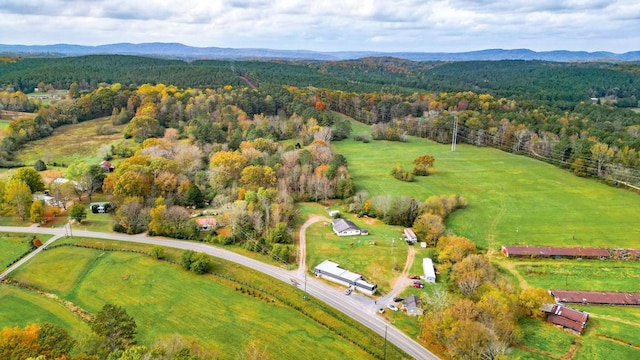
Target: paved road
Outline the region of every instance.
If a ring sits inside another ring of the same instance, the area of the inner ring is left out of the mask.
[[[290,283],[292,278],[305,287],[308,294],[341,311],[382,336],[387,332],[387,340],[394,344],[411,356],[417,359],[438,359],[438,357],[375,314],[373,306],[362,306],[363,301],[371,303],[370,299],[360,295],[345,296],[340,289],[330,286],[312,277],[308,277],[296,271],[290,271],[249,258],[226,250],[201,243],[182,241],[160,237],[148,237],[144,234],[138,235],[132,235],[96,232],[73,229],[73,235],[79,237],[95,238],[119,241],[124,241],[157,245],[201,252],[220,258],[237,263],[266,274],[283,282]],[[57,238],[66,235],[66,228],[47,228],[0,226],[0,232],[13,232],[43,234],[51,234],[55,236],[39,249],[43,249]]]

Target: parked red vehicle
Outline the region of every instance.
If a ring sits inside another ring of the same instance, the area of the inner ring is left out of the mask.
[[[410,279],[419,280],[421,279],[420,276],[416,275],[412,275],[411,274]]]
[[[424,288],[424,285],[421,283],[414,283],[413,286],[415,288]]]

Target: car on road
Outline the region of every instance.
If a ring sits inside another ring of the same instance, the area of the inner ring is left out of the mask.
[[[413,286],[415,288],[424,288],[424,285],[421,283],[414,283]]]
[[[411,274],[410,279],[419,280],[421,279],[420,276],[416,275],[412,275]]]
[[[344,295],[350,295],[352,293],[352,289],[351,288],[347,288],[344,293],[346,294]]]
[[[395,302],[400,302],[404,300],[404,298],[400,297],[394,297],[393,300]]]
[[[392,304],[388,304],[387,307],[389,309],[393,311],[398,311],[398,307],[396,305]]]

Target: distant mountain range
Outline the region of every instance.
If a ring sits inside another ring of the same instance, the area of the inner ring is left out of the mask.
[[[339,52],[319,52],[303,50],[286,50],[245,48],[193,47],[178,43],[156,43],[135,44],[129,43],[122,43],[94,46],[87,46],[66,44],[44,45],[8,45],[0,44],[0,54],[11,54],[39,56],[78,56],[94,54],[112,54],[148,56],[189,60],[202,59],[295,59],[318,60],[347,60],[368,57],[395,57],[415,61],[461,61],[484,60],[540,60],[564,62],[575,61],[640,61],[640,51],[636,51],[619,54],[608,52],[592,52],[559,50],[555,51],[536,52],[528,49],[491,49],[476,51],[452,53],[404,52],[345,51]]]

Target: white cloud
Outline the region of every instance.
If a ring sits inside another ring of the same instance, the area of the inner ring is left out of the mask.
[[[635,0],[567,0],[539,0],[535,2],[524,0],[312,0],[198,0],[178,2],[171,0],[4,0],[0,4],[0,17],[12,21],[0,35],[0,44],[38,44],[71,43],[91,45],[121,42],[181,42],[191,46],[246,47],[264,47],[281,49],[407,51],[463,51],[487,48],[530,48],[534,50],[568,49],[593,51],[604,50],[619,52],[637,50],[640,24],[640,4]]]

